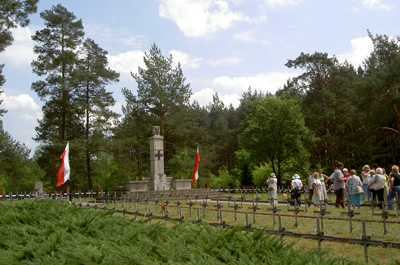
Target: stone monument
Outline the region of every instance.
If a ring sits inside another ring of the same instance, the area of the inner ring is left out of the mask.
[[[35,197],[38,198],[42,198],[44,193],[43,192],[43,183],[42,181],[39,181],[35,182],[35,187],[34,189],[35,193]]]
[[[164,137],[160,135],[160,126],[153,126],[152,131],[153,135],[150,139],[150,175],[151,183],[150,181],[151,190],[157,191],[162,190],[166,190],[170,189],[171,185],[172,177],[167,177],[164,173],[164,150],[163,143]]]
[[[164,154],[163,139],[165,138],[160,135],[160,126],[154,126],[152,130],[153,135],[150,139],[150,174],[149,178],[144,178],[141,180],[131,181],[127,181],[122,184],[124,184],[123,189],[127,191],[136,192],[154,191],[158,191],[169,190],[171,186],[172,177],[167,177],[164,173]]]

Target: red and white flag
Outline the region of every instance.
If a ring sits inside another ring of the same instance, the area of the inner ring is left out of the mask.
[[[192,178],[192,185],[194,185],[197,181],[199,177],[198,170],[198,165],[200,161],[199,150],[199,146],[197,146],[197,152],[195,164],[193,173]]]
[[[69,140],[64,151],[60,157],[62,160],[61,164],[57,172],[57,183],[56,187],[58,187],[62,185],[68,180],[70,179],[70,174],[69,155]]]

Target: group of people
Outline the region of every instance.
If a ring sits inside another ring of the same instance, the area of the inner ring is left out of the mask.
[[[386,207],[393,210],[393,204],[391,203],[397,192],[397,201],[400,197],[400,180],[399,167],[394,165],[389,175],[385,174],[385,169],[374,165],[372,171],[368,165],[364,165],[361,177],[357,176],[357,171],[353,169],[348,172],[343,163],[338,163],[336,169],[329,177],[323,173],[321,169],[317,171],[313,170],[312,174],[307,181],[308,196],[309,207],[312,203],[318,208],[322,202],[327,202],[327,188],[330,184],[336,195],[335,207],[338,208],[340,207],[345,208],[345,202],[344,197],[347,192],[352,207],[360,207],[365,200],[378,201],[379,208]],[[301,200],[300,196],[303,189],[303,184],[298,173],[292,177],[291,187],[292,205],[301,206]],[[277,205],[277,179],[273,172],[267,179],[269,200],[273,208]]]

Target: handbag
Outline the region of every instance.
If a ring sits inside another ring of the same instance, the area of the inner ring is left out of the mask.
[[[364,192],[362,187],[361,186],[357,186],[356,189],[356,193],[359,194],[363,194]]]

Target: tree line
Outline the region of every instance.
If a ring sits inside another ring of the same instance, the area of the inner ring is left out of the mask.
[[[125,99],[121,116],[110,110],[115,103],[111,89],[115,89],[120,75],[108,66],[107,52],[94,41],[85,37],[82,21],[60,4],[40,13],[45,27],[34,34],[36,60],[32,61],[32,70],[40,79],[31,86],[43,103],[43,118],[39,120],[34,139],[40,144],[31,159],[26,147],[17,142],[1,127],[0,140],[0,183],[9,191],[31,190],[33,181],[42,180],[46,189],[54,189],[61,154],[67,141],[70,141],[71,180],[67,185],[74,189],[92,189],[100,185],[107,191],[125,181],[149,176],[149,139],[152,126],[159,124],[164,140],[166,174],[175,178],[191,178],[197,146],[199,144],[201,158],[198,187],[209,184],[213,187],[222,187],[232,183],[236,186],[265,185],[266,176],[274,171],[281,183],[296,173],[306,178],[312,168],[322,168],[326,171],[332,171],[339,160],[350,168],[360,169],[364,164],[377,163],[383,168],[398,163],[400,119],[398,107],[400,76],[400,39],[368,33],[374,45],[373,51],[357,69],[348,62],[342,63],[334,56],[318,52],[311,54],[301,53],[297,58],[288,60],[286,67],[301,70],[302,74],[289,80],[274,94],[262,93],[250,87],[241,97],[239,107],[225,106],[216,93],[210,103],[205,106],[189,102],[192,92],[179,63],[175,64],[172,55],[165,56],[161,49],[154,43],[144,55],[144,67],[139,67],[132,77],[137,82],[137,89],[122,88]],[[2,24],[1,32],[8,32],[15,25],[28,25],[27,16],[35,11],[37,1],[26,0],[24,6],[14,6],[18,12],[3,13],[14,23],[6,27]],[[13,39],[5,38],[0,47],[11,45]],[[5,6],[19,1],[7,0]],[[20,20],[14,15],[19,12],[23,14]]]

